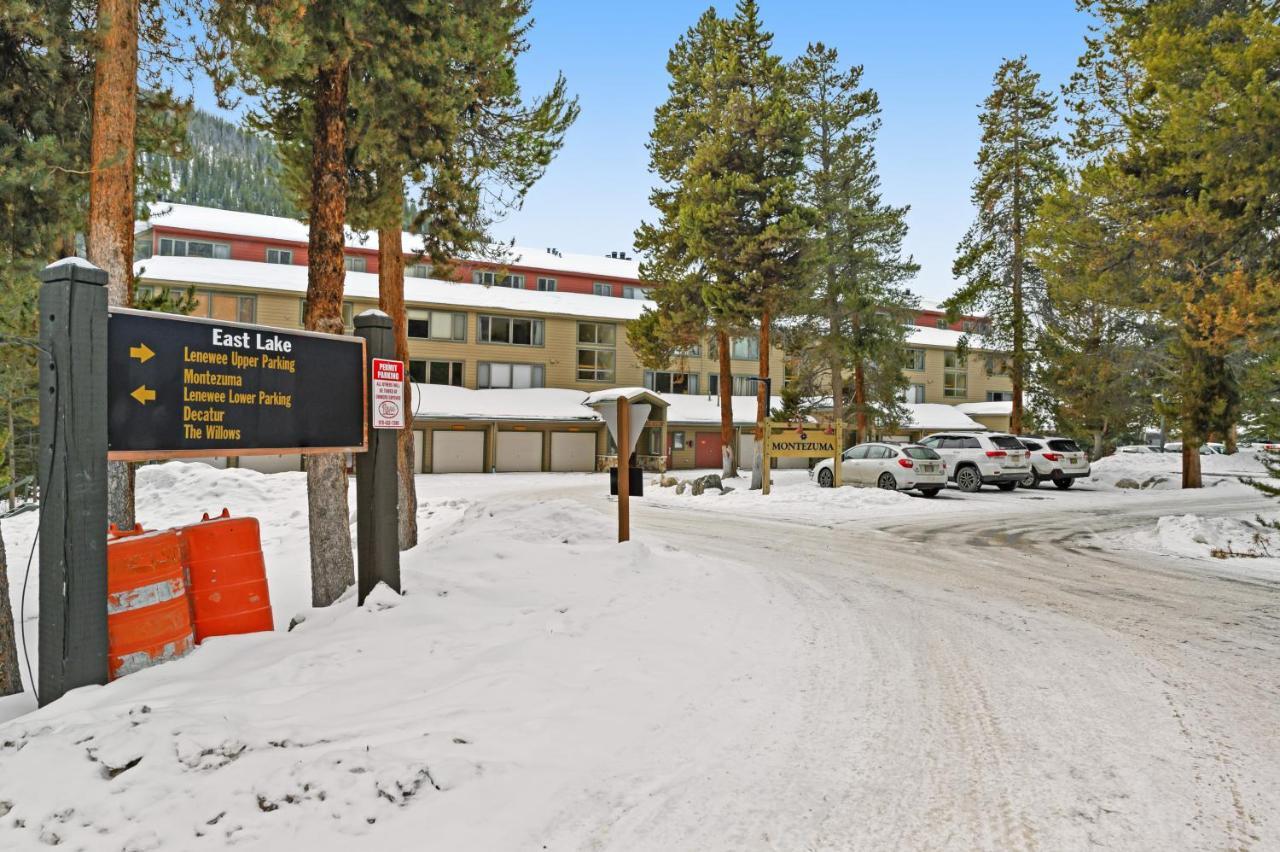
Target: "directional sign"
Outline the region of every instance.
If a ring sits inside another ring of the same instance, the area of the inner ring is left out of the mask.
[[[363,339],[124,309],[110,310],[107,337],[109,459],[136,460],[153,458],[359,451],[366,449],[365,359]]]

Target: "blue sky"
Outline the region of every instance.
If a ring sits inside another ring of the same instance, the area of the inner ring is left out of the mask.
[[[816,39],[838,49],[843,63],[865,65],[865,82],[881,94],[883,125],[877,148],[886,201],[911,205],[907,248],[923,266],[914,288],[924,298],[944,298],[953,288],[950,269],[956,245],[972,218],[969,195],[978,141],[977,106],[989,91],[992,75],[1003,58],[1025,53],[1047,87],[1056,89],[1072,72],[1089,19],[1075,11],[1075,0],[760,0],[764,23],[775,35],[775,51],[790,60]],[[562,70],[583,110],[560,155],[528,197],[523,209],[497,225],[494,233],[523,245],[597,254],[631,249],[634,227],[651,213],[647,200],[652,184],[645,148],[654,109],[666,96],[665,62],[671,46],[708,4],[673,0],[627,3],[605,0],[534,0],[530,51],[521,60],[522,83],[527,94],[543,92]],[[732,13],[732,2],[716,4],[722,15]]]

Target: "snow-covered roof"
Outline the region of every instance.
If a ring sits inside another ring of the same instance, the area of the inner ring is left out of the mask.
[[[966,333],[949,329],[941,329],[925,326],[913,326],[907,338],[908,345],[917,346],[927,346],[951,349],[955,349],[958,345],[960,340]],[[969,349],[975,351],[985,351],[984,338],[979,335],[969,333]]]
[[[995,401],[963,403],[953,406],[967,415],[992,416],[1011,415],[1012,409],[1012,401],[1007,399],[1002,401]]]
[[[668,403],[667,416],[668,422],[674,424],[697,423],[719,424],[721,411],[719,396],[672,394],[659,394]],[[757,422],[757,396],[732,396],[733,421],[735,425],[750,425]],[[782,404],[780,397],[775,396],[771,398],[770,409],[775,409]]]
[[[620,398],[624,398],[632,401],[644,399],[655,399],[666,404],[661,395],[642,387],[624,387],[603,390],[590,393],[585,400],[584,404],[590,406],[605,402],[614,402]]]
[[[297,219],[167,202],[151,203],[149,221],[135,223],[135,232],[141,232],[152,226],[303,244],[308,242],[308,226]],[[483,257],[468,258],[471,262],[520,266],[594,276],[638,280],[639,266],[637,259],[622,259],[579,253],[552,254],[545,249],[511,246],[495,246]],[[345,247],[373,250],[378,248],[377,233],[363,233],[347,229]],[[423,244],[420,236],[405,231],[402,235],[404,251],[410,253],[421,251]]]
[[[405,277],[405,301],[410,304],[435,305],[482,309],[497,309],[533,313],[576,316],[624,321],[638,318],[650,301],[565,292],[545,292],[412,277]],[[143,283],[154,283],[274,290],[303,296],[307,288],[308,267],[304,266],[202,258],[158,256],[134,263],[134,268]],[[348,271],[345,276],[344,295],[349,298],[378,299],[378,275]]]
[[[531,420],[557,420],[601,421],[595,411],[584,404],[588,394],[580,390],[549,388],[510,389],[493,389],[475,390],[447,385],[414,383],[412,387],[412,413],[415,418],[430,419]]]
[[[907,431],[931,431],[950,430],[985,431],[987,427],[975,421],[960,410],[961,406],[935,403],[904,404],[909,415],[907,421],[901,424],[901,428]]]

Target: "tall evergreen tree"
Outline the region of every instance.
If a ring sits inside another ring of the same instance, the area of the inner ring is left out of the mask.
[[[862,66],[841,70],[836,50],[817,42],[793,63],[797,102],[807,122],[806,168],[802,182],[805,200],[814,211],[813,232],[806,245],[803,299],[796,307],[790,336],[792,356],[810,364],[800,372],[825,379],[837,417],[853,414],[859,440],[867,440],[872,422],[882,425],[901,420],[900,401],[905,386],[906,338],[915,300],[905,285],[920,267],[902,253],[908,208],[884,203],[873,149],[881,110],[876,92],[862,87]],[[845,393],[847,375],[854,381],[851,400]]]
[[[965,282],[945,303],[950,318],[981,308],[989,315],[991,331],[984,345],[1002,355],[1012,386],[1011,430],[1018,434],[1023,428],[1024,394],[1033,363],[1036,329],[1034,317],[1043,297],[1043,279],[1030,254],[1026,235],[1036,222],[1042,197],[1062,174],[1054,131],[1055,99],[1039,88],[1040,77],[1028,68],[1025,56],[1003,62],[994,77],[992,93],[985,99],[979,119],[983,134],[977,159],[978,175],[972,186],[972,199],[977,211],[975,220],[959,245],[952,273]]]
[[[631,324],[628,335],[651,366],[664,365],[663,356],[697,340],[698,329],[710,331],[720,362],[721,433],[724,476],[738,475],[732,413],[731,336],[757,334],[761,339],[759,376],[767,378],[771,319],[789,304],[797,278],[807,215],[797,196],[797,179],[803,163],[803,121],[788,94],[786,67],[771,50],[772,37],[761,28],[757,5],[751,0],[740,0],[733,19],[721,19],[709,8],[672,49],[666,66],[671,76],[668,100],[657,108],[649,145],[650,167],[661,183],[649,196],[659,215],[656,224],[645,223],[636,231],[636,246],[644,255],[640,276],[657,285],[653,290],[661,316]],[[767,404],[759,384],[758,418],[765,417]]]
[[[1280,26],[1271,3],[1260,0],[1171,0],[1158,4],[1102,0],[1090,6],[1104,24],[1082,59],[1081,78],[1099,82],[1079,87],[1093,122],[1082,129],[1109,142],[1095,154],[1107,182],[1099,192],[1130,209],[1125,237],[1133,249],[1143,307],[1163,320],[1169,330],[1166,400],[1177,411],[1183,444],[1183,487],[1201,486],[1198,447],[1213,435],[1228,436],[1239,418],[1242,392],[1240,371],[1247,353],[1260,351],[1273,336],[1280,313],[1280,255],[1274,239],[1280,214],[1273,201],[1280,189],[1280,173],[1273,132],[1280,115],[1280,96],[1272,82],[1280,50]]]

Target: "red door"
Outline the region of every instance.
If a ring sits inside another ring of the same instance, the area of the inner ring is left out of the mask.
[[[719,468],[722,464],[722,457],[720,436],[719,432],[698,432],[695,437],[695,468]]]

